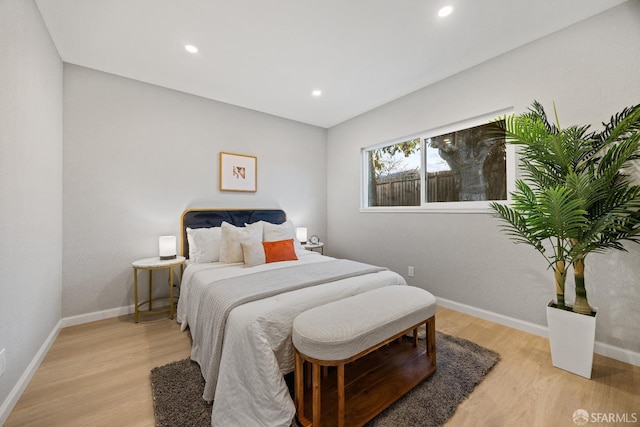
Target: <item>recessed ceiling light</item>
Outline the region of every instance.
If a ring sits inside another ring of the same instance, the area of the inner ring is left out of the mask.
[[[195,46],[190,44],[186,44],[188,45],[185,45],[185,50],[186,50],[191,53],[196,53],[198,52],[198,48]]]
[[[322,95],[322,91],[318,89],[312,91],[312,96],[316,97],[320,97]]]
[[[451,6],[444,6],[438,11],[438,15],[441,17],[445,17],[451,14],[453,10],[453,7]]]

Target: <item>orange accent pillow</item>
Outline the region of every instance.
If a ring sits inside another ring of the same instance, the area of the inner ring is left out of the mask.
[[[262,242],[265,254],[265,259],[266,263],[292,260],[296,260],[298,259],[295,252],[293,241],[293,239],[288,239],[286,240],[275,241],[269,242]]]

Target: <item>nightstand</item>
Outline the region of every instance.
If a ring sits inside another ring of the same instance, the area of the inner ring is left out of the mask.
[[[303,244],[303,247],[308,250],[313,251],[317,249],[319,249],[320,254],[324,254],[323,250],[324,246],[324,243],[320,242],[315,244],[309,243],[307,243]]]
[[[186,257],[178,256],[176,258],[167,260],[162,260],[158,257],[144,259],[138,260],[132,263],[134,271],[134,296],[135,308],[134,321],[138,324],[139,314],[146,314],[169,313],[171,319],[174,319],[174,299],[173,295],[174,279],[174,267],[183,265]],[[154,270],[161,270],[164,269],[169,269],[169,306],[158,309],[153,309],[153,289],[152,274]],[[148,300],[140,302],[138,298],[138,278],[139,270],[144,270],[148,271],[149,281],[149,287]],[[140,308],[147,304],[147,310],[141,310]]]

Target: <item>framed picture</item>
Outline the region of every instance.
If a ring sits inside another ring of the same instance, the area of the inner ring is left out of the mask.
[[[220,191],[257,192],[257,157],[253,156],[230,153],[224,152],[220,152],[219,163],[219,179]]]

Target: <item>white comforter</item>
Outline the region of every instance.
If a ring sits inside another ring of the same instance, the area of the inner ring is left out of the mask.
[[[214,394],[205,392],[204,398],[208,400],[215,395],[212,411],[212,425],[216,427],[237,426],[289,426],[295,414],[295,409],[282,374],[293,371],[293,348],[291,342],[291,330],[293,319],[300,313],[310,308],[376,288],[392,285],[407,285],[402,277],[390,271],[383,271],[284,293],[242,305],[232,310],[227,320],[217,381],[209,379],[204,375],[208,390],[215,390]],[[197,303],[192,296],[197,288],[205,286],[215,280],[243,275],[265,270],[283,268],[301,263],[322,262],[333,259],[314,253],[309,253],[298,260],[261,265],[247,269],[241,264],[197,264],[187,267],[182,282],[177,317],[184,331],[190,324],[193,341],[191,358],[202,366],[206,364],[208,355],[202,351],[203,345],[211,333],[198,326]]]

